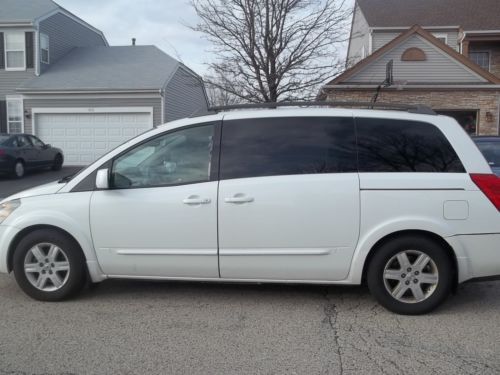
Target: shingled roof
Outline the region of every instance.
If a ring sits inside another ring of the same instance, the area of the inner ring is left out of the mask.
[[[154,46],[99,46],[95,47],[85,47],[75,48],[60,60],[53,65],[43,74],[26,81],[17,89],[22,92],[73,91],[91,91],[89,92],[112,90],[128,91],[133,90],[152,90],[159,91],[173,75],[181,63]]]
[[[408,27],[415,24],[425,27],[434,26],[461,26],[465,31],[474,30],[500,30],[500,0],[357,0],[357,1],[370,27]]]
[[[31,22],[40,17],[60,8],[58,5],[51,0],[0,0],[0,23],[7,22]]]

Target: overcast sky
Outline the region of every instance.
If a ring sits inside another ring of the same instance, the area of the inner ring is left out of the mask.
[[[92,25],[103,31],[110,45],[130,45],[133,37],[137,38],[137,44],[148,45],[155,45],[174,57],[179,59],[188,66],[200,74],[204,74],[206,70],[204,63],[210,60],[209,46],[201,35],[189,29],[186,25],[195,25],[198,18],[187,0],[54,0],[59,4]]]

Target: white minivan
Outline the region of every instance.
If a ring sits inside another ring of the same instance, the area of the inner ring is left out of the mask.
[[[121,145],[73,177],[16,194],[0,202],[0,272],[13,273],[19,285],[30,297],[47,301],[61,300],[77,293],[87,281],[96,283],[108,278],[336,284],[367,284],[374,297],[388,309],[401,314],[423,314],[437,307],[460,282],[500,275],[500,179],[496,177],[474,143],[453,118],[402,111],[322,108],[279,108],[263,110],[229,111],[172,122],[149,131]]]

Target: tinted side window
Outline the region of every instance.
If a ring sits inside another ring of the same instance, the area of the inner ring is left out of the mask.
[[[431,124],[422,122],[398,120],[357,118],[356,123],[358,140],[359,172],[438,172],[461,173],[466,172],[456,153],[449,142],[438,128]]]
[[[291,118],[274,118],[252,119],[225,121],[223,125],[222,136],[221,161],[221,179],[228,179],[265,176],[326,173],[356,172],[355,137],[354,126],[352,118],[325,118],[313,117]]]

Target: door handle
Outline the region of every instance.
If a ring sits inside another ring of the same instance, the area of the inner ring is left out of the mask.
[[[184,202],[182,203],[189,205],[194,205],[209,204],[211,201],[211,199],[207,198],[200,198],[199,196],[193,195],[194,196],[190,196],[182,201]]]
[[[225,198],[225,202],[227,203],[238,204],[246,203],[250,203],[254,201],[254,198],[252,197],[248,197],[242,194],[235,194],[233,197]]]

